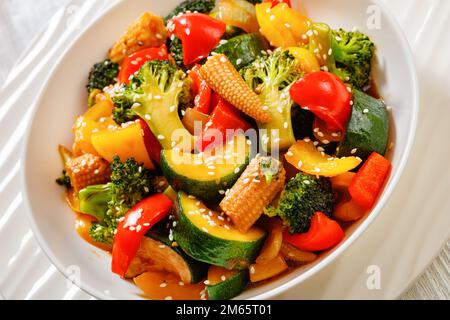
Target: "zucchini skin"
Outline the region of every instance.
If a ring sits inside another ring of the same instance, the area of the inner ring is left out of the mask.
[[[189,220],[183,211],[180,200],[181,194],[178,194],[178,222],[176,227],[173,232],[174,239],[185,252],[194,259],[200,261],[210,264],[223,267],[229,269],[234,269],[241,270],[247,268],[255,259],[267,235],[267,233],[258,240],[246,242],[221,239],[210,234],[200,229]]]
[[[250,157],[248,153],[245,163],[240,166],[240,172],[231,172],[230,174],[223,177],[218,181],[214,180],[206,181],[195,180],[175,171],[170,165],[166,157],[164,152],[161,153],[161,169],[172,188],[178,191],[183,191],[200,199],[210,204],[217,204],[224,198],[224,194],[219,193],[220,190],[227,190],[233,186],[248,165]],[[206,171],[204,175],[208,175]]]
[[[262,51],[264,51],[269,48],[265,39],[260,35],[256,33],[249,34],[245,34],[234,37],[230,39],[225,43],[218,46],[214,51],[217,53],[226,55],[230,61],[237,70],[241,69],[255,60],[262,55]],[[241,60],[239,64],[237,62],[239,58]]]
[[[233,277],[215,285],[207,285],[208,300],[227,300],[231,299],[235,297],[244,291],[249,281],[249,277],[248,270],[243,270],[234,275]]]
[[[389,122],[387,109],[385,103],[381,100],[376,99],[360,91],[354,89],[354,103],[344,139],[339,148],[338,157],[349,156],[358,156],[364,161],[374,152],[385,155],[387,148],[389,136]],[[351,152],[356,148],[356,154]]]
[[[160,242],[168,247],[182,257],[186,263],[190,271],[191,277],[191,283],[198,283],[203,280],[206,276],[208,271],[208,265],[202,262],[198,261],[194,259],[188,255],[179,247],[174,247],[168,237],[168,231],[166,227],[168,220],[165,220],[159,224],[149,231],[146,236],[150,238]]]

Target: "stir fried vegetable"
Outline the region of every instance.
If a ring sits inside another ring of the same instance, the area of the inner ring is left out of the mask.
[[[88,110],[77,118],[73,127],[74,143],[71,150],[58,146],[65,169],[56,182],[64,187],[69,207],[79,214],[76,228],[83,239],[98,247],[112,252],[112,271],[120,277],[133,280],[149,299],[230,299],[240,294],[250,285],[281,277],[291,270],[319,259],[323,251],[336,247],[344,239],[346,226],[370,214],[389,176],[391,165],[386,153],[389,140],[390,117],[385,102],[375,97],[372,75],[372,61],[375,54],[375,45],[369,36],[357,31],[334,30],[327,23],[319,23],[292,7],[290,0],[185,0],[164,17],[145,11],[115,43],[104,61],[93,65],[88,77]]]

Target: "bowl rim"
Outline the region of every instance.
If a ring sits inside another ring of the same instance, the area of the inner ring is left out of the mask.
[[[400,41],[399,45],[405,50],[405,61],[413,76],[411,80],[412,89],[411,124],[405,148],[397,169],[391,177],[391,181],[384,190],[383,195],[367,217],[352,233],[347,239],[341,243],[329,254],[315,266],[277,287],[248,298],[248,300],[264,300],[273,298],[285,291],[289,290],[322,270],[333,262],[357,240],[377,218],[391,196],[403,173],[410,158],[415,139],[418,122],[420,94],[418,75],[412,50],[404,31],[390,10],[379,0],[368,0],[380,7],[385,17],[393,27],[397,37]],[[62,274],[65,278],[70,280],[70,276],[66,271],[66,267],[58,258],[48,246],[37,224],[30,201],[26,179],[28,170],[25,164],[22,171],[21,178],[24,202],[27,213],[27,217],[34,235],[43,252]],[[62,61],[77,42],[96,25],[100,23],[112,10],[124,3],[119,1],[109,7],[83,29],[70,43],[60,55],[48,74],[46,81],[36,101],[30,119],[34,119],[37,112],[47,90],[50,82]],[[76,284],[81,290],[96,298],[104,300],[110,300],[115,298],[94,288],[82,280]],[[21,162],[24,163],[28,157],[29,145],[33,126],[29,125],[27,129],[22,147],[22,155]]]

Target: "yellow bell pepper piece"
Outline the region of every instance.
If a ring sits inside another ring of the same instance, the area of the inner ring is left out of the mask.
[[[290,47],[286,50],[295,57],[301,68],[306,74],[320,71],[320,66],[317,59],[316,58],[313,53],[312,53],[308,50],[304,48],[296,47]]]
[[[260,26],[260,31],[269,41],[272,46],[279,47],[291,47],[300,44],[307,44],[309,40],[306,34],[311,24],[310,20],[299,12],[289,7],[287,4],[283,3],[276,5],[273,9],[270,1],[255,5],[257,19]]]
[[[111,117],[113,109],[113,104],[110,99],[106,99],[101,101],[90,108],[83,116],[79,116],[77,119],[73,129],[75,137],[74,150],[77,150],[76,154],[83,153],[90,153],[95,155],[99,155],[91,143],[91,138],[92,132],[98,131],[106,128],[111,125],[116,125]]]
[[[300,140],[290,148],[285,157],[287,161],[299,170],[308,174],[320,176],[331,177],[338,176],[356,168],[363,161],[359,158],[355,157],[333,158],[318,150],[312,141],[305,142],[307,141]]]
[[[150,169],[154,169],[154,165],[149,156],[146,147],[144,139],[144,133],[139,123],[133,123],[125,127],[109,128],[93,133],[92,132],[91,141],[93,146],[98,154],[111,163],[116,155],[123,161],[125,161],[129,158],[134,158],[139,163],[143,163],[146,168]]]

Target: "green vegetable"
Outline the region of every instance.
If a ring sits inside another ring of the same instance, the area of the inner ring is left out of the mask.
[[[109,59],[102,62],[95,64],[92,68],[90,72],[87,87],[89,93],[95,89],[102,90],[112,84],[116,83],[119,70],[119,64],[111,62]]]
[[[245,136],[238,136],[234,145],[245,145],[245,155],[233,157],[225,161],[219,158],[206,164],[205,161],[198,163],[193,159],[180,162],[178,158],[178,152],[171,150],[163,150],[161,156],[161,167],[163,174],[174,189],[180,191],[184,191],[205,201],[212,204],[217,204],[224,196],[224,191],[232,187],[238,179],[249,163],[250,155],[250,149],[247,144]],[[223,150],[218,148],[217,154],[222,154]],[[213,170],[209,169],[212,165],[215,169]],[[215,175],[211,175],[212,171]]]
[[[182,270],[190,274],[191,283],[197,283],[201,281],[205,278],[208,269],[208,265],[199,261],[195,260],[186,254],[180,247],[176,247],[172,245],[174,241],[171,241],[170,229],[171,221],[167,219],[154,226],[146,235],[148,237],[161,243],[161,245],[166,245],[170,251],[169,256],[177,255],[182,258],[184,264],[176,266],[177,270]],[[173,261],[176,259],[168,259],[167,260]]]
[[[331,184],[329,180],[323,177],[318,178],[314,176],[299,173],[294,178],[289,181],[281,194],[277,204],[268,206],[265,210],[265,214],[271,217],[280,216],[291,233],[303,233],[308,231],[310,227],[310,221],[315,212],[319,211],[330,217],[333,210],[334,196],[331,188]]]
[[[182,68],[184,67],[183,56],[183,49],[181,40],[178,37],[174,36],[172,40],[168,40],[169,43],[168,47],[172,57],[175,61],[176,65]]]
[[[233,298],[243,292],[246,287],[248,283],[248,270],[241,270],[236,272],[233,276],[227,278],[223,281],[216,284],[208,285],[207,286],[208,300],[228,300]]]
[[[262,56],[262,51],[268,50],[268,45],[262,36],[256,33],[250,34],[244,34],[230,39],[226,42],[218,46],[214,51],[214,52],[223,54],[227,56],[230,61],[238,71],[241,69],[258,58],[258,57]]]
[[[338,157],[349,156],[357,156],[365,160],[374,152],[384,155],[387,149],[389,134],[389,121],[387,109],[385,104],[382,100],[378,100],[358,90],[353,90],[354,97],[353,99],[354,103],[351,116],[349,121],[344,139],[339,148]]]
[[[120,162],[119,158],[115,157],[111,165],[112,172],[111,177],[111,182],[103,186],[92,186],[80,191],[80,208],[87,210],[84,213],[103,219],[93,223],[90,230],[90,234],[94,240],[105,243],[111,244],[118,224],[118,220],[131,208],[143,199],[154,193],[153,182],[154,177],[151,171],[145,168],[142,164],[138,164],[134,159],[128,159],[124,163]],[[107,201],[107,207],[103,204]]]
[[[342,29],[338,30],[332,30],[328,25],[321,23],[316,23],[312,25],[313,32],[310,41],[309,50],[314,53],[322,65],[327,66],[328,70],[338,76],[345,82],[350,84],[358,89],[362,89],[369,83],[371,71],[372,61],[374,54],[375,46],[368,36],[359,32],[348,32]]]
[[[268,111],[272,117],[271,122],[264,124],[258,124],[259,130],[267,130],[267,138],[262,140],[262,145],[264,149],[270,149],[272,137],[272,129],[279,133],[279,146],[280,150],[287,149],[296,142],[292,126],[291,117],[291,110],[293,103],[289,92],[291,85],[301,77],[302,73],[299,66],[294,57],[286,51],[282,52],[276,52],[271,55],[258,58],[248,66],[241,70],[242,75],[251,88],[257,92],[264,106],[268,107]]]
[[[168,15],[165,18],[166,21],[171,19],[172,17],[176,16],[181,13],[184,13],[188,11],[193,12],[205,13],[206,14],[210,13],[215,6],[215,0],[187,0],[182,2]]]
[[[244,30],[240,28],[235,26],[227,25],[225,33],[222,38],[227,40],[240,35],[245,34],[245,32]]]
[[[57,180],[56,178],[56,183],[61,186],[65,187],[66,189],[70,189],[71,187],[71,182],[70,178],[67,174],[66,170],[63,170],[62,173],[61,178],[60,176]]]
[[[361,89],[365,87],[369,83],[372,65],[372,59],[374,55],[375,46],[368,36],[359,32],[348,32],[342,29],[338,30],[332,30],[331,48],[336,65],[333,67],[332,72],[351,84],[356,88]]]
[[[126,97],[122,96],[118,96],[113,98],[114,107],[113,112],[113,119],[117,124],[121,124],[136,120],[138,117],[131,108],[132,108],[134,102]]]
[[[188,104],[190,100],[190,88],[191,82],[184,72],[168,61],[153,60],[146,62],[132,79],[128,85],[120,88],[113,98],[113,102],[118,106],[120,114],[128,117],[135,115],[145,120],[153,133],[158,139],[164,149],[170,149],[175,146],[172,142],[172,134],[176,133],[179,140],[182,137],[183,148],[192,144],[192,136],[184,127],[178,113],[179,104]],[[121,106],[122,108],[129,111],[124,112],[120,111]],[[120,116],[119,121],[124,120]]]
[[[177,215],[178,220],[174,232],[174,239],[186,253],[196,260],[230,269],[244,269],[254,261],[266,237],[266,233],[260,229],[254,227],[244,234],[240,232],[232,225],[225,220],[220,220],[218,214],[211,211],[196,199],[181,192],[178,194]]]
[[[111,190],[112,184],[108,183],[109,184],[97,185],[92,185],[80,190],[79,195],[80,212],[86,214],[90,215],[94,217],[99,221],[104,221],[105,215],[109,208],[109,204],[111,200],[112,196]]]

